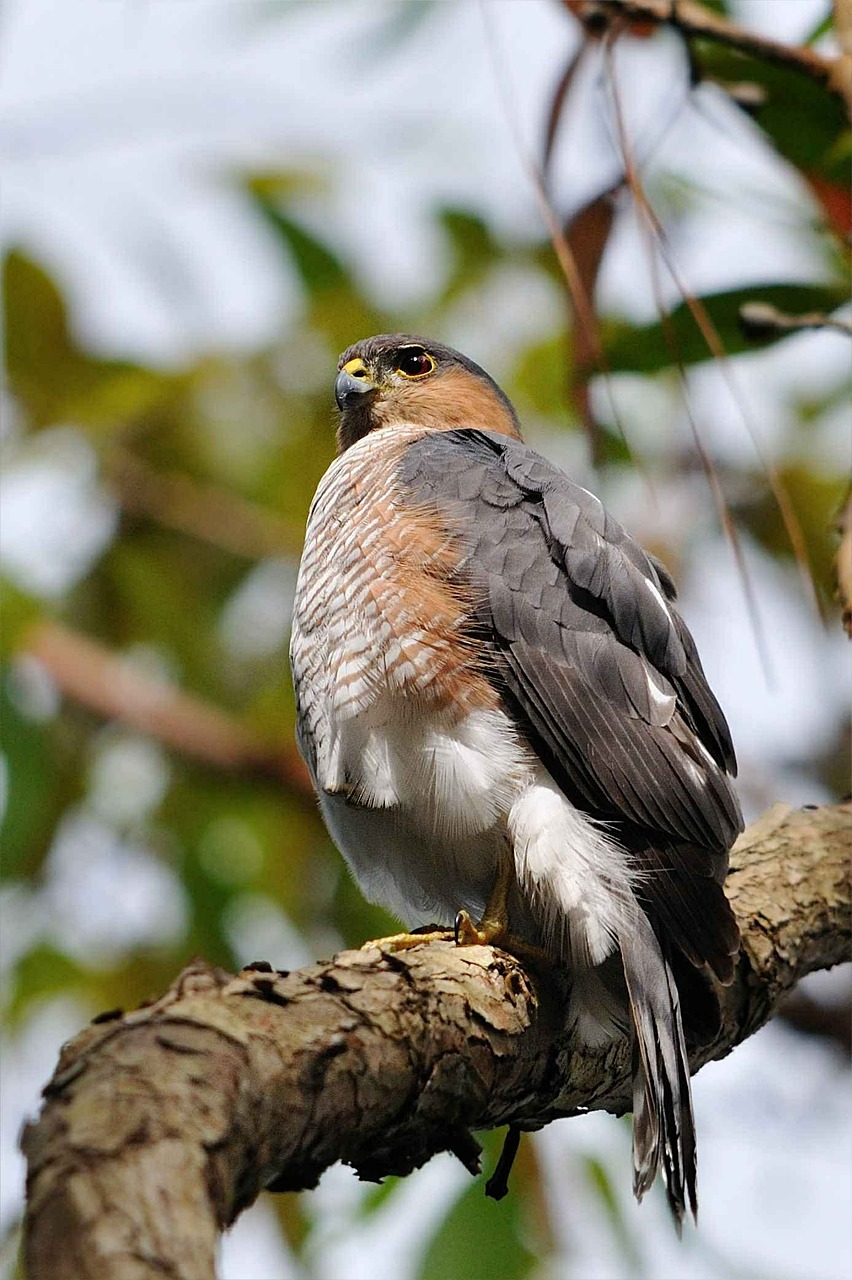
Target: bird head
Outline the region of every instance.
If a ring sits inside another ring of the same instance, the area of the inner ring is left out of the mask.
[[[334,393],[339,411],[338,442],[341,453],[370,432],[413,423],[431,431],[470,428],[494,431],[520,439],[519,422],[510,401],[487,373],[464,355],[439,343],[409,335],[395,334],[374,336],[350,346],[340,357]]]

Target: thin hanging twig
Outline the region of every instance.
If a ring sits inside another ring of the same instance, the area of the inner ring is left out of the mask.
[[[659,276],[659,262],[652,224],[648,217],[649,204],[632,152],[614,65],[614,40],[607,38],[604,47],[605,65],[625,177],[639,214],[639,227],[645,243],[656,307],[678,376],[684,406],[690,426],[693,442],[713,499],[720,525],[731,550],[738,571],[758,653],[769,685],[773,684],[772,667],[763,623],[752,579],[737,530],[713,461],[704,444],[693,409],[687,375],[662,295],[662,283]]]
[[[653,484],[641,460],[630,445],[612,388],[609,367],[601,341],[595,310],[574,254],[548,194],[543,172],[528,150],[519,129],[516,113],[508,91],[509,75],[493,29],[486,14],[485,0],[480,0],[480,8],[495,75],[495,82],[518,158],[530,182],[555,254],[568,288],[578,327],[583,336],[583,346],[588,355],[589,374],[592,368],[601,373],[613,421],[628,453],[645,482],[655,503],[656,496]],[[595,464],[595,441],[591,440],[592,460]],[[549,127],[555,128],[555,121]]]
[[[640,213],[652,230],[663,261],[672,279],[689,310],[710,352],[718,364],[745,427],[779,509],[806,595],[812,602],[818,616],[822,617],[822,610],[813,579],[803,531],[782,477],[768,454],[759,431],[746,404],[731,365],[731,361],[717,328],[704,305],[689,290],[676,263],[668,236],[658,216],[649,202],[640,181],[631,186]]]

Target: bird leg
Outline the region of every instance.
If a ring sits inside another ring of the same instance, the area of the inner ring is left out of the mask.
[[[434,925],[365,942],[361,949],[373,947],[397,951],[406,950],[423,943],[454,940],[457,946],[482,945],[495,945],[520,959],[540,968],[553,969],[554,959],[540,948],[512,936],[509,929],[509,895],[514,883],[514,864],[510,849],[507,853],[499,862],[496,877],[482,917],[477,926],[467,909],[462,909],[456,914],[454,930],[446,930]]]
[[[422,930],[401,933],[363,943],[362,948],[376,947],[394,950],[405,950],[425,942],[442,941],[455,941],[458,946],[470,945],[501,944],[508,938],[508,896],[514,880],[512,859],[509,852],[500,860],[495,881],[479,925],[475,925],[470,914],[465,908],[457,913],[453,930],[445,930],[435,926],[427,926]]]
[[[499,863],[496,878],[482,918],[477,926],[466,909],[462,909],[457,913],[453,930],[447,930],[434,926],[427,926],[423,929],[406,932],[362,943],[362,949],[375,946],[395,950],[405,950],[424,942],[443,941],[455,941],[458,946],[491,944],[502,945],[509,938],[508,923],[508,897],[514,879],[511,859],[505,856]]]
[[[477,927],[468,911],[464,909],[460,910],[456,917],[454,934],[457,945],[485,945],[490,944],[501,945],[504,940],[509,937],[508,922],[508,898],[514,879],[514,870],[511,858],[505,855],[498,864],[497,874],[482,917]]]
[[[455,940],[457,945],[494,945],[533,967],[552,971],[555,959],[539,947],[512,936],[509,927],[509,895],[514,883],[514,861],[510,850],[506,856],[500,860],[494,884],[479,925],[475,925],[469,913],[463,909],[458,912],[455,922]]]

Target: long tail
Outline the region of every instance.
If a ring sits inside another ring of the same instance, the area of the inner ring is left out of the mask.
[[[697,1215],[696,1150],[689,1072],[677,990],[672,972],[647,917],[637,905],[636,915],[620,933],[619,942],[628,993],[633,1033],[633,1132],[634,1193],[640,1201],[662,1167],[669,1206],[680,1231],[688,1201],[694,1219]]]

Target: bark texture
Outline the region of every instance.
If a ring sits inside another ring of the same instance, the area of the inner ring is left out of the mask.
[[[366,1178],[408,1173],[440,1150],[451,1149],[475,1172],[479,1150],[470,1130],[514,1123],[527,1129],[585,1109],[628,1110],[630,1100],[628,1048],[622,1041],[596,1053],[578,1051],[564,1025],[564,992],[556,975],[536,975],[499,950],[431,942],[398,954],[371,947],[287,974],[259,964],[234,977],[200,963],[187,968],[161,999],[128,1015],[104,1015],[66,1046],[45,1095],[42,1113],[24,1132],[23,1147],[29,1163],[26,1251],[29,1280],[212,1280],[217,1236],[266,1186],[288,1191],[312,1186],[326,1167],[342,1159]],[[718,1040],[693,1060],[693,1069],[725,1054],[769,1019],[781,998],[805,973],[844,961],[849,956],[852,805],[792,812],[778,806],[745,833],[734,850],[728,892],[745,935],[735,983],[723,993],[724,1025]]]

